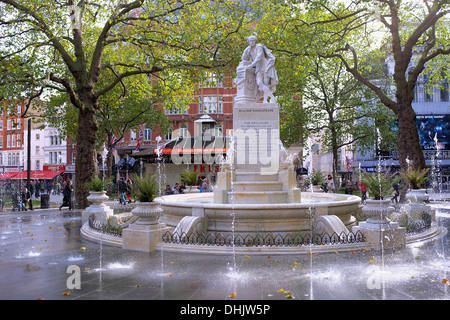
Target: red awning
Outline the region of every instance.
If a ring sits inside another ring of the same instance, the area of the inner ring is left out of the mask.
[[[6,180],[18,174],[18,172],[7,172],[3,173],[0,173],[0,180]]]
[[[65,170],[57,170],[53,171],[30,171],[30,179],[52,179],[63,172]],[[27,179],[27,171],[23,171],[18,174],[11,179]]]

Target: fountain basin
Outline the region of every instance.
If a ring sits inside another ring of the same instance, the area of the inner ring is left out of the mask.
[[[185,194],[165,196],[155,199],[161,206],[164,212],[160,221],[175,228],[184,216],[198,216],[204,218],[203,231],[221,233],[225,235],[233,233],[240,234],[251,234],[294,235],[311,230],[311,217],[318,215],[336,215],[349,230],[356,222],[355,216],[361,208],[361,200],[358,196],[339,194],[315,193],[306,192],[301,195],[302,203],[240,204],[230,204],[214,203],[214,193]]]

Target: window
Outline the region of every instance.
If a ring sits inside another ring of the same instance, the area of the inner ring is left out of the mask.
[[[425,98],[425,102],[433,102],[433,96],[426,88],[424,92]]]
[[[20,121],[19,119],[15,119],[13,120],[12,121],[12,125],[13,129],[20,129]]]
[[[134,130],[130,130],[130,141],[136,141],[136,131]]]
[[[219,88],[223,87],[223,83],[222,78],[220,75],[217,75],[212,73],[208,73],[207,72],[205,81],[204,82],[199,84],[199,88]]]
[[[7,146],[8,148],[11,147],[11,136],[9,135],[7,135]]]
[[[168,132],[167,132],[165,136],[165,140],[168,141],[172,139],[172,128],[170,128]]]
[[[15,147],[16,145],[16,135],[13,134],[11,137],[11,147]]]
[[[144,141],[151,141],[151,128],[148,126],[147,125],[144,129]]]
[[[36,146],[35,149],[35,155],[40,155],[40,146]]]
[[[58,152],[50,152],[49,155],[49,163],[52,164],[58,164]]]
[[[16,138],[18,139],[16,140],[17,142],[16,146],[19,147],[21,147],[21,143],[20,134],[17,134]]]
[[[36,140],[40,140],[40,134],[38,133],[36,133]]]
[[[3,148],[3,135],[0,135],[0,148]]]
[[[9,118],[7,121],[7,130],[11,130],[11,121]]]
[[[440,91],[441,101],[444,102],[448,102],[449,100],[449,87],[448,82],[444,82],[443,84],[443,88]]]
[[[429,76],[430,75],[424,75],[425,86],[424,87],[424,98],[425,102],[432,102],[433,100],[432,92],[433,92],[432,88],[428,88]]]
[[[3,130],[3,121],[4,120],[0,119],[0,130]]]
[[[188,129],[186,125],[182,125],[180,128],[179,133],[180,131],[180,137],[187,137],[188,135]]]
[[[35,160],[35,170],[40,170],[40,160]]]
[[[222,111],[223,97],[211,96],[207,96],[203,97],[199,97],[199,113],[208,114],[218,114],[222,113]]]
[[[223,129],[221,125],[215,125],[214,128],[214,135],[217,136],[223,136]]]
[[[164,111],[166,115],[177,115],[188,114],[189,106],[183,106],[180,110],[180,107],[174,107],[168,106],[164,108]]]

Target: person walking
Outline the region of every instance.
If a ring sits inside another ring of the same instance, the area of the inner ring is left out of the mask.
[[[125,195],[127,191],[127,185],[125,182],[125,181],[124,177],[121,177],[118,183],[118,187],[119,197],[120,202],[122,205],[126,205]]]
[[[63,189],[63,202],[59,209],[61,212],[61,208],[67,206],[69,207],[69,210],[73,210],[72,205],[72,182],[73,181],[69,180],[65,183],[65,185]]]
[[[129,177],[126,182],[126,194],[128,199],[128,203],[131,204],[131,193],[133,184],[131,179]]]
[[[359,188],[362,194],[362,203],[366,203],[365,202],[367,198],[367,186],[361,181],[359,181],[356,187],[357,189]]]
[[[328,192],[330,192],[334,193],[335,189],[334,181],[331,175],[329,174],[327,178],[327,182],[326,180]]]

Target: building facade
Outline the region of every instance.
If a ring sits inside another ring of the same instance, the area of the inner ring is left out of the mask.
[[[3,177],[17,173],[23,170],[24,162],[23,144],[24,140],[24,119],[20,117],[25,105],[21,102],[17,102],[16,105],[12,105],[4,109],[5,112],[2,113],[0,117],[0,173],[3,173]]]

